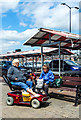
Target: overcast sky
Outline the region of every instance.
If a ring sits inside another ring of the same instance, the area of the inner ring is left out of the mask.
[[[0,54],[1,54],[5,53],[9,51],[13,51],[16,49],[20,49],[23,51],[29,50],[37,48],[38,47],[32,48],[28,46],[23,46],[22,44],[29,38],[37,32],[39,28],[44,27],[42,28],[47,28],[57,30],[66,31],[64,32],[69,32],[69,8],[60,4],[63,2],[66,2],[69,6],[74,7],[80,7],[79,5],[79,1],[81,0],[73,0],[70,2],[71,0],[50,0],[50,3],[49,0],[40,0],[40,2],[37,1],[39,0],[4,0],[0,0],[0,15],[1,13],[0,22]],[[72,33],[79,34],[79,17],[80,11],[73,8],[72,9]],[[28,2],[29,1],[31,2]]]

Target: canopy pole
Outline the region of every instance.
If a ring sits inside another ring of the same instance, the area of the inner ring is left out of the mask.
[[[51,42],[51,34],[49,32],[49,45]]]
[[[36,57],[36,73],[37,71],[37,55]]]
[[[59,41],[59,77],[60,75],[60,60],[61,62],[60,58],[61,54],[60,56],[60,45],[61,43]]]
[[[52,56],[52,72],[53,70],[53,54]]]
[[[41,67],[41,73],[43,70],[43,47],[41,45],[41,64],[42,62]]]
[[[32,56],[33,68],[32,72],[33,71],[34,73],[34,56]]]
[[[64,71],[64,54],[63,56],[63,73]]]
[[[27,56],[26,58],[26,64],[27,62]]]

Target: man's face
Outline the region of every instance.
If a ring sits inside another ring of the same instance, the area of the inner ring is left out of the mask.
[[[19,62],[15,62],[13,65],[17,67],[19,66]]]

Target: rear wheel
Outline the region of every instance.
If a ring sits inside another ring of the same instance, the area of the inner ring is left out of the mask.
[[[12,104],[13,106],[14,101],[12,97],[7,97],[6,101],[7,105],[11,106]]]
[[[38,99],[33,99],[31,102],[32,107],[35,108],[39,108],[40,106],[40,101],[36,100]]]

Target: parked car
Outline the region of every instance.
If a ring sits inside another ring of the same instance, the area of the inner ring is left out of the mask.
[[[33,67],[33,63],[31,62],[26,62],[25,64],[24,62],[24,67],[30,69]]]
[[[41,69],[41,62],[38,61],[37,64],[37,69]],[[36,67],[36,63],[35,61],[35,65]]]
[[[33,67],[33,62],[26,62],[25,64],[24,62],[24,67],[30,69],[32,69]],[[34,68],[38,67],[36,68],[41,68],[41,62],[37,62],[37,66],[36,67],[36,62],[34,62]]]
[[[0,76],[5,75],[7,75],[7,70],[10,69],[8,68],[12,66],[12,61],[0,61]]]
[[[81,71],[81,66],[80,66],[76,63],[74,61],[68,60],[61,60],[60,65],[61,72],[62,71]],[[59,60],[55,60],[51,61],[49,65],[52,70],[53,68],[53,71],[59,71]]]

